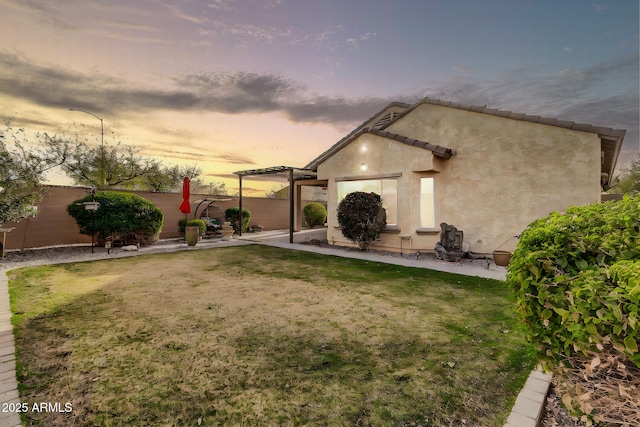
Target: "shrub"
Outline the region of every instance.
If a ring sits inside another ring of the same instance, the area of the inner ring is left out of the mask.
[[[342,234],[347,238],[355,243],[357,243],[361,250],[367,250],[379,237],[386,225],[386,214],[382,204],[381,198],[377,193],[355,192],[351,192],[338,204],[338,221],[342,229]]]
[[[186,220],[186,225],[185,224],[185,219],[178,220],[179,232],[181,236],[185,236],[185,227],[188,226],[197,226],[199,229],[199,236],[206,236],[206,222],[201,219],[194,219]]]
[[[321,203],[315,202],[310,202],[304,206],[303,211],[304,216],[308,226],[312,228],[315,226],[322,226],[326,221],[327,215],[327,211],[325,207]]]
[[[511,259],[507,281],[516,293],[516,309],[528,327],[529,338],[536,345],[542,357],[556,362],[574,354],[587,354],[611,348],[625,355],[640,368],[639,338],[640,274],[640,200],[626,196],[623,200],[570,208],[561,213],[557,212],[535,221],[525,230]]]
[[[225,212],[225,220],[231,223],[235,233],[238,233],[238,227],[239,207],[228,208]],[[242,232],[246,232],[251,218],[251,212],[243,207],[242,218]]]
[[[67,213],[75,219],[81,234],[92,235],[96,236],[98,244],[103,245],[107,238],[116,236],[126,244],[148,244],[156,241],[163,226],[164,218],[162,211],[150,201],[132,193],[112,191],[104,191],[76,200],[67,206]],[[94,200],[100,204],[99,209],[95,211],[86,210],[83,203]]]

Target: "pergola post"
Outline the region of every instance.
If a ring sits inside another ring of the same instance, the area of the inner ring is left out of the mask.
[[[289,187],[290,205],[290,209],[289,240],[290,245],[293,243],[294,225],[294,199],[295,201],[294,194],[294,173],[293,169],[289,169]]]
[[[242,236],[243,214],[242,192],[242,175],[239,175],[239,219],[239,223],[238,230],[239,236]]]
[[[302,193],[302,189],[303,185],[300,185],[296,180],[295,189],[294,212],[294,231],[299,232],[302,228],[303,218]]]

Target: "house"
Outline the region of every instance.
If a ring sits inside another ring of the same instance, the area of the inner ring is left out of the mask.
[[[461,105],[427,98],[414,105],[392,103],[350,133],[303,168],[314,174],[313,184],[327,187],[328,224],[327,237],[330,242],[346,245],[352,244],[342,235],[337,219],[336,208],[344,196],[353,191],[372,191],[381,195],[387,215],[387,228],[374,248],[398,251],[410,246],[413,251],[432,251],[440,239],[441,223],[453,225],[463,232],[463,239],[473,253],[486,254],[499,248],[512,250],[517,242],[516,237],[534,220],[573,205],[582,205],[600,201],[602,190],[610,185],[625,131],[492,109],[482,106]],[[308,185],[299,180],[297,186]]]

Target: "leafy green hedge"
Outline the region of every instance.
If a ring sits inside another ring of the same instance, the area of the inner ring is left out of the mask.
[[[309,227],[320,226],[324,225],[326,221],[327,215],[327,211],[324,205],[320,203],[316,202],[310,202],[305,205],[303,209],[303,214],[307,223]]]
[[[231,223],[235,233],[239,233],[238,232],[239,207],[228,208],[225,212],[225,220]],[[247,231],[248,227],[251,217],[251,212],[243,207],[242,218],[242,232]]]
[[[100,191],[93,196],[89,195],[81,199],[76,200],[67,206],[67,213],[74,218],[80,229],[80,233],[88,235],[95,234],[98,244],[103,244],[108,237],[118,236],[127,240],[126,243],[135,243],[148,244],[156,241],[162,229],[164,221],[163,212],[154,204],[150,201],[132,193],[113,191]],[[86,210],[84,203],[94,200],[100,204],[99,209],[95,211]]]
[[[538,346],[541,356],[552,359],[582,351],[598,351],[609,345],[625,354],[640,368],[638,321],[640,301],[640,199],[625,198],[620,201],[568,208],[565,212],[557,212],[533,222],[523,233],[510,262],[507,282],[516,292],[518,312],[529,328],[529,339]]]
[[[201,219],[194,219],[186,220],[182,219],[178,221],[179,232],[183,237],[185,234],[185,226],[195,226],[199,228],[199,236],[206,236],[206,222]]]

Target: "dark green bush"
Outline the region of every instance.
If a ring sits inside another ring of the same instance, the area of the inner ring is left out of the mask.
[[[126,244],[148,244],[156,241],[163,226],[164,218],[162,211],[150,201],[132,193],[113,191],[103,191],[95,194],[95,198],[90,195],[81,199],[76,200],[67,206],[67,213],[75,219],[81,234],[91,235],[95,234],[98,244],[103,245],[107,238],[116,238]],[[86,210],[83,202],[90,202],[94,199],[100,204],[99,209],[95,211]]]
[[[326,221],[327,215],[327,211],[325,207],[321,203],[315,202],[310,202],[304,206],[303,211],[304,216],[308,226],[312,228],[315,226],[322,226]]]
[[[185,227],[188,226],[197,226],[199,229],[199,236],[206,236],[206,221],[199,219],[193,219],[187,220],[185,225],[185,221],[186,220],[182,219],[178,221],[179,231],[180,235],[183,236],[185,235]]]
[[[357,243],[361,250],[367,250],[379,237],[386,225],[386,214],[382,204],[381,198],[377,193],[355,192],[351,192],[338,204],[338,221],[342,229],[342,234],[347,238],[355,243]]]
[[[517,311],[528,327],[529,338],[538,348],[542,357],[558,361],[574,354],[592,352],[611,347],[623,353],[640,368],[638,311],[640,304],[640,199],[625,197],[622,201],[601,203],[580,207],[572,207],[561,213],[557,212],[533,222],[524,232],[510,262],[507,282],[516,291]]]
[[[225,212],[225,220],[231,223],[235,233],[238,233],[239,207],[228,208]],[[246,232],[251,218],[251,212],[243,207],[242,218],[242,232]]]

